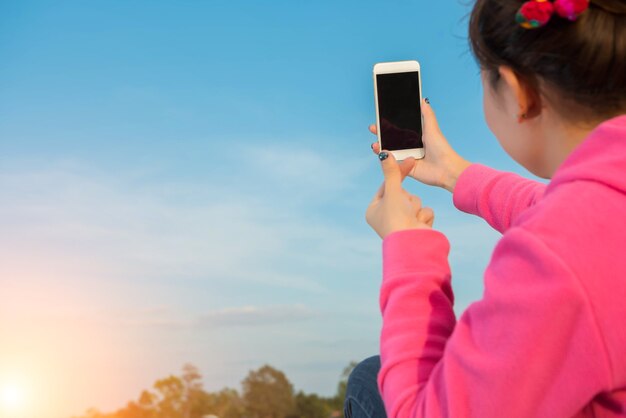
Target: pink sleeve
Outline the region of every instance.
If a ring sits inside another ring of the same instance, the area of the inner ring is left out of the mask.
[[[383,280],[380,296],[383,323],[380,345],[382,366],[378,376],[378,384],[389,418],[489,417],[572,417],[599,392],[610,387],[611,378],[605,348],[583,289],[575,277],[556,255],[531,233],[518,227],[509,230],[498,243],[485,274],[485,290],[483,299],[471,305],[455,324],[448,260],[449,244],[442,232],[430,229],[398,231],[383,240]]]
[[[499,171],[478,163],[474,163],[464,170],[458,178],[453,194],[453,203],[459,210],[482,217],[495,229],[502,233],[506,231],[518,215],[537,201],[544,193],[547,184],[524,178],[514,173]]]

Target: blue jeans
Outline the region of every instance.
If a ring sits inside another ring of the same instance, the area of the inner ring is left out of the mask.
[[[380,356],[374,356],[366,359],[359,363],[352,371],[348,379],[346,393],[346,397],[344,403],[344,418],[386,418],[386,412],[377,385],[377,376],[381,366],[380,360]]]

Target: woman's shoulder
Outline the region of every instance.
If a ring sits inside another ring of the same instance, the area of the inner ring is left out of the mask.
[[[622,252],[626,245],[626,189],[621,189],[605,182],[581,179],[564,183],[546,193],[540,201],[520,215],[511,226],[520,226],[535,235],[559,253],[574,254],[584,251],[587,255],[612,256]]]

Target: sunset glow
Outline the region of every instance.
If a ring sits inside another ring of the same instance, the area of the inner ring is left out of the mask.
[[[17,417],[23,412],[25,405],[25,392],[23,387],[16,383],[6,383],[0,387],[0,412],[2,412],[2,417],[6,416],[10,418]]]
[[[286,374],[296,390],[332,398],[344,366],[378,352],[382,319],[377,301],[381,277],[380,239],[364,220],[365,209],[381,182],[380,163],[369,146],[377,138],[366,128],[376,120],[372,71],[375,61],[418,58],[424,65],[423,85],[459,154],[508,170],[517,166],[499,146],[482,119],[481,80],[465,44],[451,33],[466,33],[460,18],[468,13],[462,2],[201,2],[88,2],[0,1],[0,344],[0,418],[64,418],[89,416],[89,409],[110,416],[189,363],[198,367],[207,393],[240,388],[243,376],[267,363]],[[414,190],[427,205],[437,209],[437,224],[451,243],[450,265],[456,276],[455,309],[458,313],[483,294],[483,272],[500,235],[482,220],[455,209],[445,189],[425,187]]]

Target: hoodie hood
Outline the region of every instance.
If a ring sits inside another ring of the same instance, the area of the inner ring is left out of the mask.
[[[597,126],[582,143],[578,145],[559,167],[554,174],[546,190],[546,194],[559,184],[579,180],[598,182],[626,194],[626,115],[621,115],[607,120]]]

